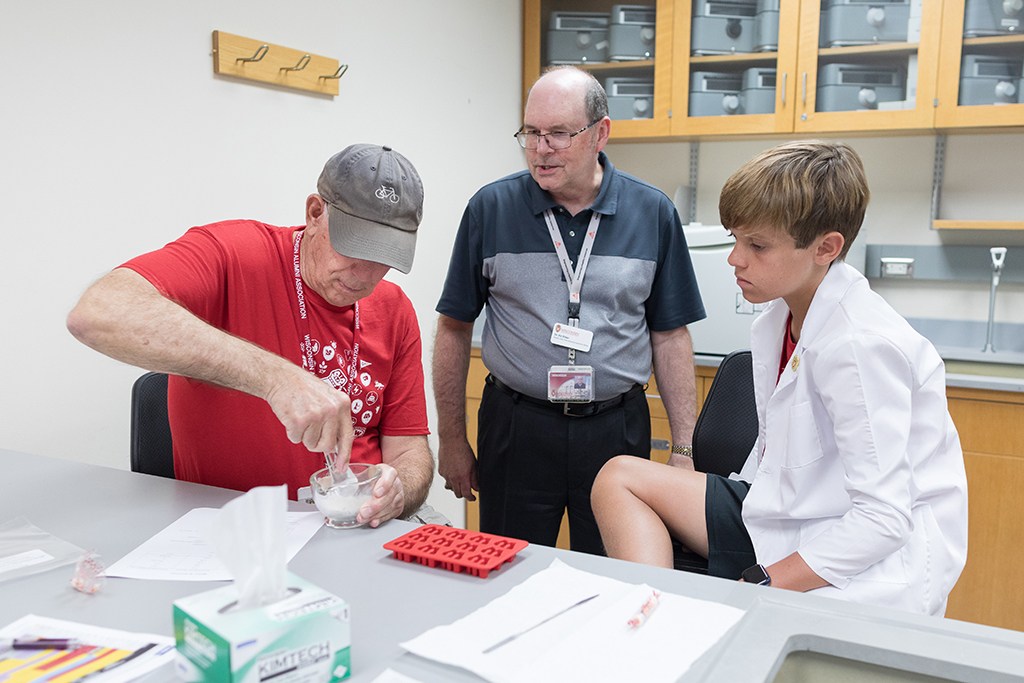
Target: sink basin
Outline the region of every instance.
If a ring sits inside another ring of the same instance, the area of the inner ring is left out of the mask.
[[[949,683],[952,679],[906,671],[855,660],[809,651],[795,651],[786,655],[778,672],[771,683],[817,683],[823,681],[830,683]]]
[[[1024,677],[992,671],[961,663],[954,663],[907,652],[847,642],[805,633],[791,636],[782,650],[781,663],[776,674],[768,680],[773,683],[929,683],[1024,683]]]

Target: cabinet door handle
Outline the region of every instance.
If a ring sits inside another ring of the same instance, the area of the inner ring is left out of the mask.
[[[802,95],[802,101],[805,106],[806,104],[806,92],[807,76],[807,72],[803,72]]]
[[[786,88],[787,72],[784,72],[783,76],[782,85],[782,95],[781,102],[784,107],[786,104]]]

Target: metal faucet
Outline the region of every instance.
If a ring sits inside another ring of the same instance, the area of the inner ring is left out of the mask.
[[[990,251],[992,263],[992,275],[986,344],[982,351],[987,352],[996,353],[993,346],[994,328],[995,302],[997,289],[1007,249],[1004,247],[992,247]]]

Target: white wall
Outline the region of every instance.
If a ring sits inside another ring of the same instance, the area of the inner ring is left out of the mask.
[[[136,254],[158,248],[192,226],[229,218],[254,218],[284,226],[302,223],[305,197],[312,192],[325,159],[349,144],[362,141],[391,145],[414,162],[425,184],[425,208],[415,267],[410,275],[393,277],[410,294],[423,328],[425,361],[429,356],[436,305],[458,223],[469,196],[485,182],[524,167],[523,157],[511,137],[520,120],[521,14],[520,0],[376,0],[301,0],[285,3],[262,0],[180,0],[173,2],[42,0],[35,2],[4,2],[0,22],[0,63],[11,66],[0,71],[0,225],[4,241],[0,259],[0,447],[123,468],[128,466],[130,386],[141,371],[105,358],[76,342],[65,329],[65,316],[89,283]],[[339,59],[350,65],[335,99],[216,77],[212,72],[211,32],[215,29]],[[432,501],[455,521],[462,521],[461,506],[436,483]],[[432,394],[427,387],[431,426],[436,428]]]
[[[932,231],[930,215],[935,137],[931,136],[844,138],[863,158],[872,196],[859,240],[870,244],[1024,246],[1024,235],[1001,231]],[[941,208],[941,218],[972,220],[1024,220],[1024,194],[1021,190],[1024,135],[1018,134],[948,135]],[[990,287],[988,283],[923,281],[874,280],[871,285],[905,317],[987,321]],[[780,141],[704,142],[700,144],[696,221],[708,224],[718,224],[718,199],[723,184],[737,168],[758,153]],[[689,143],[610,144],[608,152],[616,166],[650,181],[673,198],[676,188],[689,180]],[[1008,323],[1024,323],[1024,284],[1003,282],[997,298],[996,321]]]

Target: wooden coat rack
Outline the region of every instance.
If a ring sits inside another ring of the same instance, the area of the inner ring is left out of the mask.
[[[219,31],[212,31],[214,73],[239,78],[275,84],[281,86],[336,96],[339,92],[338,82],[347,70],[348,65],[340,65],[338,60]]]

